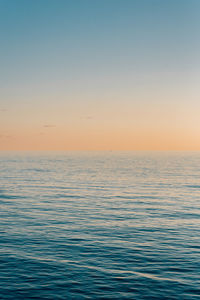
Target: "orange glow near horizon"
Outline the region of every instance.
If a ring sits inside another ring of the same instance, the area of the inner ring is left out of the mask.
[[[96,107],[89,109],[89,107],[73,106],[69,108],[64,105],[60,108],[55,109],[36,106],[15,108],[1,112],[1,124],[3,129],[0,138],[0,150],[45,150],[49,151],[84,150],[118,150],[122,151],[131,150],[200,150],[200,144],[199,133],[200,123],[198,114],[198,110],[194,111],[183,105],[181,107],[173,104],[167,104],[152,103],[143,107],[144,104],[134,105],[130,103],[123,106],[119,103],[114,103],[107,106],[106,102],[96,103]]]
[[[125,124],[110,124],[110,127],[106,121],[103,125],[99,124],[94,124],[94,121],[90,120],[86,121],[82,124],[72,126],[54,125],[48,124],[40,127],[32,128],[34,127],[14,128],[7,130],[6,135],[0,137],[0,150],[51,150],[55,151],[62,150],[62,151],[69,150],[142,150],[200,150],[200,139],[198,139],[198,131],[193,130],[193,132],[189,131],[188,128],[182,129],[171,126],[153,126],[150,124],[143,128],[135,125]],[[83,124],[87,122],[91,124]]]

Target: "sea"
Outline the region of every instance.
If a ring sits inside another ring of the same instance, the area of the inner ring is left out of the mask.
[[[0,158],[0,299],[26,299],[48,299],[52,300],[63,299],[156,299],[200,299],[200,152],[108,152],[1,152]]]

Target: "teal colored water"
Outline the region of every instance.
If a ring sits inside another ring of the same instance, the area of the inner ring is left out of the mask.
[[[200,153],[134,153],[130,152],[84,153],[1,153],[0,158],[0,207],[1,211],[0,228],[1,232],[0,245],[0,299],[171,299],[200,299]]]

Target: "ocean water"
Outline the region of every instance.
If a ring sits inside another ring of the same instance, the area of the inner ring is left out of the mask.
[[[190,152],[155,153],[115,152],[87,153],[76,152],[72,153],[1,153],[0,158],[0,207],[1,211],[0,228],[1,233],[0,242],[0,299],[153,299],[200,299],[200,153]]]

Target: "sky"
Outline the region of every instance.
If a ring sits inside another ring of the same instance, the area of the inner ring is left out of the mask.
[[[198,81],[200,77],[200,0],[42,0],[0,0],[0,150],[149,150],[200,150],[200,85]]]

